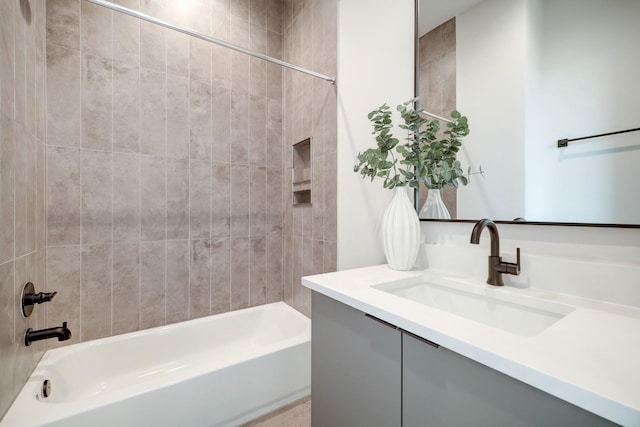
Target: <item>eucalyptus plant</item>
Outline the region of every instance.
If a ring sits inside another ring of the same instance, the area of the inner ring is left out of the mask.
[[[421,181],[430,189],[440,189],[448,185],[458,187],[459,183],[467,184],[470,170],[465,173],[456,157],[462,145],[461,138],[469,134],[468,120],[457,111],[451,111],[451,121],[439,138],[440,120],[427,118],[423,109],[413,109],[416,99],[412,99],[396,107],[403,121],[398,127],[409,132],[405,142],[401,143],[393,134],[392,110],[386,103],[367,115],[372,124],[377,146],[358,154],[354,172],[359,172],[363,177],[369,177],[372,181],[377,177],[382,178],[384,188],[408,186],[412,188],[418,188]]]

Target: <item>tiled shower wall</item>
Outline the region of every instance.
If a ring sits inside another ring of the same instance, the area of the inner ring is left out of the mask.
[[[427,111],[443,117],[450,117],[450,112],[456,108],[456,20],[452,18],[421,37],[419,41],[419,89],[420,105]],[[442,198],[450,213],[452,218],[457,218],[457,196],[456,189],[448,185],[442,192]],[[427,189],[421,186],[420,195],[420,208],[427,198]],[[445,128],[445,123],[441,123],[441,129]]]
[[[48,313],[48,325],[68,321],[76,342],[137,330],[283,299],[283,217],[282,68],[80,0],[47,0],[47,210],[47,262],[48,288],[60,293]],[[282,5],[279,0],[221,1],[118,0],[120,4],[276,57],[282,57]]]
[[[19,300],[24,282],[33,281],[37,291],[45,291],[45,207],[44,203],[45,103],[44,75],[45,71],[45,37],[44,2],[36,0],[27,1],[1,0],[0,5],[0,418],[5,413],[45,350],[45,344],[41,342],[32,344],[29,348],[24,346],[24,331],[29,327],[36,329],[44,327],[46,307],[38,305],[30,318],[24,319],[20,312]]]
[[[337,196],[336,151],[337,113],[336,86],[322,80],[286,69],[284,97],[285,205],[284,215],[284,300],[304,313],[310,315],[311,298],[309,290],[300,285],[301,276],[336,270]],[[333,0],[285,0],[284,45],[285,60],[327,75],[335,76],[337,71],[337,2]],[[312,166],[312,189],[311,204],[292,206],[291,192],[292,180],[292,145],[311,136]]]
[[[78,0],[1,0],[0,5],[0,298],[0,313],[4,326],[0,332],[0,414],[4,413],[46,348],[61,345],[50,340],[23,347],[23,331],[28,327],[57,326],[67,320],[74,337],[63,345],[282,299],[309,315],[310,296],[299,284],[300,275],[335,270],[336,248],[336,131],[335,86],[241,55]],[[223,1],[116,0],[121,4],[332,75],[336,73],[336,0],[265,0]],[[291,207],[291,144],[309,136],[313,137],[314,191],[312,206]],[[53,302],[38,308],[27,322],[17,309],[21,286],[28,280],[34,281],[38,290],[60,291]]]

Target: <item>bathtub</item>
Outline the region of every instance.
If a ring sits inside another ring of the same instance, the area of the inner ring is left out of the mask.
[[[310,394],[310,319],[281,302],[237,311],[73,345],[47,351],[1,422],[2,427],[19,426],[237,426]],[[44,397],[43,384],[48,379],[51,391]]]

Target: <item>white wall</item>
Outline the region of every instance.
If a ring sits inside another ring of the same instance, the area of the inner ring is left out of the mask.
[[[524,194],[525,178],[524,163],[525,143],[526,67],[526,0],[487,0],[456,17],[457,89],[457,109],[469,118],[470,135],[465,137],[460,159],[475,171],[481,166],[485,173],[484,179],[473,177],[469,185],[458,189],[458,218],[464,219],[487,217],[498,219],[511,219],[525,215],[525,199]]]
[[[482,166],[486,179],[476,179],[458,191],[458,219],[488,217],[505,220],[520,216],[532,221],[638,223],[640,198],[636,197],[637,167],[640,162],[640,132],[573,143],[567,148],[557,149],[557,140],[632,128],[639,126],[637,115],[640,85],[635,84],[640,63],[640,50],[632,47],[640,38],[640,27],[636,24],[640,13],[640,3],[636,0],[486,0],[457,17],[457,93],[458,109],[469,117],[471,133],[466,139],[461,158],[474,168]]]
[[[338,0],[338,129],[337,138],[338,218],[337,265],[339,270],[384,263],[385,259],[380,235],[380,226],[383,213],[391,198],[392,191],[382,189],[382,182],[365,180],[352,171],[358,153],[376,145],[366,114],[384,103],[394,106],[412,98],[414,93],[414,0]]]
[[[554,144],[557,139],[577,137],[639,127],[638,106],[640,98],[640,85],[637,80],[640,67],[640,49],[636,46],[640,40],[640,2],[636,0],[603,1],[599,0],[545,0],[543,11],[543,61],[544,91],[543,100],[544,122],[544,155],[539,170],[545,184],[545,219],[584,222],[639,223],[640,199],[637,195],[638,169],[640,162],[640,132],[570,143],[568,148],[558,149]]]

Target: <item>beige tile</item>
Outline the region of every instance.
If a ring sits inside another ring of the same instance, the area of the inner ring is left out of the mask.
[[[212,157],[212,115],[211,92],[211,86],[196,80],[191,80],[190,91],[190,158],[195,159],[211,161]]]
[[[115,106],[113,109],[113,150],[116,151],[136,153],[140,152],[140,68],[136,65],[131,65],[117,62],[113,68],[113,102]]]
[[[107,152],[88,150],[81,150],[82,186],[81,185],[82,199],[82,244],[110,243],[112,239],[112,189],[109,184],[112,180],[112,154]]]
[[[336,86],[327,87],[327,92],[325,96],[324,119],[324,151],[326,154],[335,153],[337,150],[337,101]]]
[[[230,130],[231,152],[231,163],[238,164],[249,164],[249,126],[241,126],[233,125]],[[249,109],[249,95],[231,91],[231,108],[230,112],[231,118],[231,123],[235,124],[242,123],[246,123],[246,116]]]
[[[81,113],[81,59],[79,51],[66,48],[47,42],[47,144],[52,145],[75,147],[80,147]]]
[[[210,254],[211,262],[211,314],[216,314],[230,311],[231,262],[231,240],[227,238],[213,238]]]
[[[320,274],[324,273],[324,262],[325,242],[317,240],[312,240],[312,252],[311,256],[312,262],[312,267],[311,271],[306,274]]]
[[[305,204],[301,206],[302,218],[302,236],[306,239],[311,239],[312,233],[312,219],[313,221],[312,210],[313,206],[310,204]]]
[[[81,202],[80,181],[80,150],[61,147],[47,147],[47,242],[48,246],[76,244],[80,244],[80,206]]]
[[[45,161],[46,155],[46,147],[44,141],[36,141],[36,173],[37,177],[36,190],[36,244],[36,250],[44,249],[46,245],[46,190],[45,192],[46,174]],[[0,217],[2,217],[1,209],[0,211]],[[3,200],[5,200],[5,196],[3,194]],[[1,261],[2,256],[0,256],[0,263]],[[0,181],[2,177],[0,173]],[[2,155],[0,152],[0,158]]]
[[[25,184],[21,189],[17,187],[16,191],[23,191],[25,194],[25,223],[26,227],[25,231],[24,250],[25,254],[34,252],[36,249],[36,237],[37,225],[36,221],[37,207],[36,203],[37,193],[37,185],[36,152],[36,144],[35,137],[26,135],[25,148]]]
[[[13,189],[14,195],[14,212],[15,218],[14,227],[15,237],[14,256],[17,258],[26,254],[26,248],[27,216],[27,195],[26,191],[27,187],[27,146],[29,138],[22,126],[16,123],[15,126],[14,166],[14,178],[15,188]]]
[[[283,18],[284,14],[283,7],[283,1],[279,0],[267,0],[266,4],[267,24],[267,28],[271,31],[277,33],[282,34]]]
[[[267,8],[269,5],[263,0],[250,0],[249,13],[249,21],[252,26],[258,26],[262,28],[267,28]]]
[[[113,59],[129,65],[136,66],[140,64],[140,20],[136,18],[120,13],[113,13]],[[139,1],[135,0],[118,0],[117,3],[135,10],[139,10]]]
[[[250,81],[249,90],[250,94],[264,99],[267,94],[267,62],[258,58],[250,58],[250,71],[249,75]],[[258,48],[252,48],[252,50],[262,53],[266,52],[266,47],[259,46]],[[266,32],[263,28],[261,31],[266,37]],[[252,31],[252,38],[253,36],[254,31]]]
[[[36,36],[35,79],[35,91],[36,115],[35,119],[36,135],[37,138],[44,141],[46,137],[45,133],[46,123],[46,38],[45,17],[45,5],[41,2],[36,4],[37,13]]]
[[[250,174],[249,166],[231,165],[231,237],[244,237],[249,236],[249,222],[250,200],[249,196]]]
[[[47,343],[48,349],[81,342],[80,308],[81,300],[81,251],[79,244],[78,246],[47,247],[46,292],[58,291],[54,300],[47,304],[47,327],[61,326],[64,321],[68,321],[68,327],[72,333],[71,339],[63,342],[51,341]]]
[[[185,78],[189,78],[190,44],[190,38],[188,35],[169,30],[167,33],[167,72],[171,74]]]
[[[166,74],[151,69],[143,68],[141,72],[141,132],[140,153],[161,156],[166,156],[166,122],[167,118],[166,103]]]
[[[324,97],[327,95],[326,84],[327,83],[318,79],[313,82],[312,93],[313,98],[311,115],[312,125],[312,135],[313,139],[312,150],[313,157],[317,158],[325,154],[325,143],[324,118],[325,106]]]
[[[210,248],[211,244],[209,239],[195,239],[190,241],[190,304],[189,317],[192,319],[210,315],[210,303],[211,299],[210,292],[210,275],[211,271],[210,258]]]
[[[14,17],[16,2],[0,2],[0,81],[7,87],[15,87],[15,81],[14,72],[15,66],[14,27],[17,21]],[[15,103],[13,90],[4,90],[0,92],[0,112],[2,112],[2,116],[6,116],[13,119],[13,114]]]
[[[167,114],[170,119],[167,122],[167,158],[187,159],[189,156],[189,140],[190,136],[189,119],[189,80],[184,77],[180,77],[169,74],[167,77]]]
[[[169,324],[186,320],[189,318],[189,263],[190,257],[188,240],[169,240],[167,244],[166,269],[167,269],[166,300],[166,323]]]
[[[167,239],[189,239],[189,161],[186,159],[169,159],[167,167],[168,168],[167,179]],[[198,183],[193,184],[198,185]]]
[[[112,292],[111,283],[112,247],[109,243],[98,245],[88,245],[82,247],[82,265],[81,274],[82,278],[80,303],[81,313],[81,335],[82,341],[86,341],[111,336],[111,315],[112,305],[111,300]]]
[[[276,168],[267,168],[266,173],[266,207],[265,211],[266,215],[265,220],[265,234],[268,235],[281,234],[283,230],[283,178],[282,169]]]
[[[212,184],[211,193],[212,197],[211,204],[211,237],[229,237],[230,233],[231,211],[231,201],[230,186],[231,182],[230,171],[230,166],[226,164],[213,163],[212,168]]]
[[[31,326],[31,319],[24,319],[16,310],[14,313],[14,320],[15,326],[13,340],[13,344],[16,348],[15,357],[13,361],[11,373],[13,377],[13,387],[17,388],[26,382],[29,373],[33,366],[29,366],[30,355],[31,349],[23,347],[24,331]],[[15,260],[13,297],[12,305],[16,308],[18,301],[22,283],[24,283],[26,275],[26,256]]]
[[[4,367],[13,367],[15,362],[16,352],[19,347],[14,344],[15,329],[14,316],[15,305],[14,304],[14,262],[10,261],[0,265],[0,293],[4,296],[0,300],[0,321],[4,327],[0,329],[0,365]],[[0,413],[4,413],[10,406],[18,392],[18,387],[14,387],[13,380],[13,376],[7,374],[3,369],[3,375],[0,375]]]
[[[293,306],[293,290],[292,286],[293,278],[293,266],[294,262],[293,258],[294,254],[293,241],[293,237],[286,234],[283,238],[283,300],[288,304]]]
[[[140,66],[162,72],[166,72],[166,38],[167,30],[157,25],[147,22],[140,22]]]
[[[230,161],[231,142],[230,138],[231,124],[230,112],[231,108],[231,94],[229,90],[223,87],[213,86],[212,91],[212,158],[214,162],[227,163]]]
[[[249,238],[231,238],[231,310],[235,310],[248,307],[250,302],[249,297],[250,288],[249,285],[249,257],[250,243]]]
[[[323,157],[317,157],[313,159],[316,166],[313,170],[311,199],[312,203],[311,232],[311,237],[316,240],[324,240],[324,222],[325,218],[324,199],[324,189],[325,179],[324,175],[325,171],[323,165]]]
[[[208,42],[190,37],[190,51],[189,66],[191,79],[197,80],[209,84],[211,83],[211,74],[212,57],[211,44]]]
[[[324,242],[324,272],[335,272],[337,269],[337,246],[336,242]]]
[[[48,42],[62,46],[78,50],[80,49],[80,0],[58,0],[46,2],[46,16],[47,38]]]
[[[249,222],[250,226],[249,235],[253,237],[260,236],[264,236],[266,233],[266,209],[267,205],[266,192],[267,175],[266,168],[250,166],[250,183],[249,187],[250,195],[250,205]]]
[[[324,221],[324,240],[336,242],[337,238],[337,181],[336,170],[337,160],[336,153],[325,155],[324,158],[323,166],[324,178],[324,206],[325,210]]]
[[[302,296],[300,282],[303,275],[304,254],[303,239],[300,237],[293,237],[292,243],[293,247],[293,268],[292,283],[291,281],[293,307],[302,312]]]
[[[141,288],[139,283],[140,275],[140,244],[137,242],[114,244],[113,249],[113,265],[112,269],[113,285],[113,301],[112,334],[120,334],[135,331],[140,329],[140,304]]]
[[[127,242],[138,241],[140,237],[140,161],[138,155],[127,153],[113,153],[113,238],[114,242]]]
[[[229,89],[231,84],[231,50],[221,46],[212,45],[212,84]],[[217,5],[214,1],[211,25],[211,36],[224,40],[230,40],[230,21],[229,4]]]
[[[283,214],[283,233],[286,235],[294,235],[293,226],[293,215],[292,194],[292,168],[284,168],[284,173],[283,177],[284,181],[283,194],[284,199],[283,204],[284,211]]]
[[[283,149],[282,126],[282,103],[278,100],[269,99],[267,103],[267,136],[266,163],[268,167],[277,168],[283,168]]]
[[[140,212],[141,216],[141,240],[148,241],[166,239],[166,160],[162,158],[144,156],[140,158],[141,193],[140,196],[141,208]]]
[[[211,207],[211,167],[209,162],[192,160],[190,163],[189,180],[189,211],[190,237],[196,239],[210,238],[211,228],[211,219],[210,215]]]
[[[140,323],[141,329],[144,329],[164,325],[166,316],[166,241],[157,241],[153,242],[140,242]]]
[[[250,271],[249,274],[249,295],[250,293],[249,305],[253,306],[265,304],[267,299],[267,272],[266,237],[255,237],[250,239],[249,264]]]
[[[24,125],[27,132],[30,136],[35,136],[35,120],[36,108],[35,101],[36,79],[35,81],[36,66],[35,62],[36,58],[35,27],[35,10],[32,9],[31,24],[25,26],[24,62],[25,67],[23,76],[25,85],[24,88],[24,100],[25,104],[24,117]]]
[[[282,67],[276,64],[266,63],[266,77],[267,97],[271,100],[278,100],[282,98],[283,80],[283,72]],[[267,54],[275,58],[282,58],[282,35],[280,34],[269,31],[267,34]]]
[[[271,413],[257,419],[242,426],[243,427],[311,427],[311,402],[310,397],[286,406]]]
[[[232,51],[229,49],[221,46],[211,45],[212,65],[212,83],[216,86],[222,87],[227,89],[231,89],[231,59]],[[228,39],[228,36],[221,39],[225,40]]]
[[[112,59],[113,55],[112,49],[113,43],[113,35],[112,18],[113,12],[104,7],[92,4],[88,2],[81,2],[81,47],[83,54],[87,54],[99,56],[108,59]]]
[[[250,15],[250,0],[232,0],[230,3],[230,12],[232,16],[243,20],[248,22]]]
[[[283,292],[283,239],[282,235],[268,235],[266,238],[266,259],[267,265],[266,278],[266,303],[280,301],[284,299]]]
[[[246,94],[250,92],[250,57],[245,54],[237,52],[231,52],[231,87],[233,91]],[[242,47],[248,48],[249,44],[249,26],[248,22],[232,15],[231,18],[231,24],[230,39],[232,43]]]
[[[249,161],[251,165],[266,166],[267,137],[267,104],[265,98],[250,96],[249,101]]]
[[[299,204],[293,206],[292,213],[292,225],[293,235],[297,237],[303,237],[303,225],[305,205]]]

